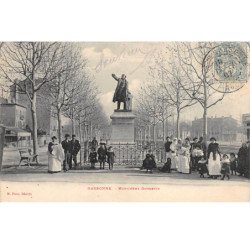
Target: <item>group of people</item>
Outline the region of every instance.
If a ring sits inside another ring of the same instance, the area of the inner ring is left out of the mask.
[[[249,169],[250,161],[249,163],[250,142],[245,143],[244,142],[237,155],[235,153],[225,154],[222,155],[220,150],[219,145],[214,137],[210,138],[210,142],[207,148],[206,144],[203,140],[203,137],[198,138],[194,137],[191,143],[189,138],[185,138],[184,142],[180,139],[174,138],[172,141],[170,137],[167,136],[165,146],[166,158],[166,162],[160,170],[165,172],[169,172],[172,170],[176,170],[181,173],[191,173],[191,171],[197,171],[200,173],[200,177],[204,177],[206,173],[208,177],[216,179],[221,176],[222,181],[226,177],[230,180],[230,175],[237,174],[237,173],[241,176],[249,177]]]
[[[197,138],[194,138],[194,139],[193,143],[191,143],[189,138],[187,138],[183,141],[180,139],[174,138],[172,141],[170,137],[167,137],[166,140],[165,146],[166,158],[166,162],[164,166],[161,170],[164,171],[176,170],[181,173],[190,173],[191,169],[190,167],[191,167],[196,164],[197,159],[193,157],[193,150],[196,154],[199,147],[199,154],[204,154],[202,153],[205,148],[203,141],[203,139],[201,136],[199,143]]]
[[[77,167],[77,155],[81,148],[82,147],[74,134],[70,140],[70,134],[66,134],[64,139],[61,144],[58,141],[56,136],[52,136],[52,141],[48,145],[48,173],[55,173],[63,171],[66,172],[72,168],[72,164],[74,161],[74,166]],[[106,143],[100,141],[100,145],[98,148],[98,142],[95,136],[90,144],[91,147],[89,157],[89,161],[91,164],[91,169],[95,169],[95,165],[98,161],[100,164],[100,169],[105,169],[105,163],[108,162],[110,171],[112,170],[114,164],[115,154],[112,146],[106,147]]]
[[[107,162],[109,166],[109,170],[112,170],[113,168],[115,158],[115,154],[112,146],[106,147],[106,143],[102,142],[100,142],[100,146],[98,148],[98,142],[95,137],[94,137],[91,143],[91,150],[89,156],[89,160],[91,164],[91,169],[95,169],[95,165],[98,161],[100,164],[100,169],[105,169],[105,163]]]
[[[69,134],[66,134],[64,139],[61,144],[57,142],[57,137],[55,136],[52,137],[52,141],[48,144],[48,172],[50,173],[54,173],[61,172],[62,170],[62,162],[63,164],[63,171],[66,172],[70,169],[72,169],[72,161],[73,161],[76,168],[77,164],[77,155],[80,150],[81,147],[79,141],[77,140],[75,135],[72,135],[71,140]]]

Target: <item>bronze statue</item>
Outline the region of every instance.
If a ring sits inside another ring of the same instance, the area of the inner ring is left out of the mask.
[[[124,105],[124,110],[130,110],[131,108],[130,101],[129,103],[127,102],[131,100],[127,100],[132,97],[129,91],[128,90],[128,83],[126,79],[126,75],[124,74],[122,74],[121,78],[119,78],[114,74],[112,74],[112,77],[118,82],[117,84],[113,98],[113,102],[117,102],[117,110],[120,110],[120,107],[121,101]]]

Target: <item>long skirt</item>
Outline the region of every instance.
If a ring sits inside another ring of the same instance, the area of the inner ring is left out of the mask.
[[[56,158],[54,157],[56,156],[50,155],[48,158],[48,171],[51,172],[60,172],[62,169],[62,165],[61,161]]]
[[[180,155],[178,157],[178,172],[183,173],[190,173],[189,158],[188,156]]]
[[[171,169],[178,170],[178,157],[175,153],[171,153]]]
[[[217,175],[221,175],[221,168],[220,157],[218,153],[216,153],[216,158],[214,161],[213,157],[213,153],[210,153],[208,160],[208,167],[209,175],[215,175],[215,176]]]

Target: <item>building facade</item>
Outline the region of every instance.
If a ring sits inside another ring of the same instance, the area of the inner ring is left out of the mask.
[[[31,137],[31,133],[25,130],[26,128],[26,107],[15,103],[10,103],[5,99],[4,101],[3,97],[0,101],[1,101],[0,106],[0,124],[3,124],[5,127],[5,145],[7,146],[22,147],[29,147],[30,145]]]
[[[250,113],[246,114],[243,114],[242,116],[243,132],[245,139],[245,140],[249,141],[250,139]]]
[[[238,140],[239,136],[239,128],[237,120],[231,117],[208,117],[207,120],[207,133],[208,139],[211,137],[215,137],[218,141],[233,142]],[[197,119],[192,122],[192,137],[199,137],[203,135],[203,119],[201,118],[202,119]]]

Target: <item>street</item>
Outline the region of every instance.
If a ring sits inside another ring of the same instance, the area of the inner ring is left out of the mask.
[[[31,165],[30,167],[24,164],[18,167],[19,158],[18,151],[8,150],[4,152],[4,160],[3,169],[0,176],[1,192],[1,200],[14,201],[250,201],[250,180],[243,177],[233,175],[230,180],[215,180],[207,178],[201,178],[197,172],[190,174],[181,174],[174,171],[171,173],[164,173],[154,170],[153,174],[147,173],[143,170],[130,166],[114,164],[114,170],[108,170],[108,165],[106,164],[105,170],[100,170],[98,163],[95,170],[90,170],[88,165],[81,169],[51,174],[48,173],[46,147],[42,147],[39,152],[39,165]]]

